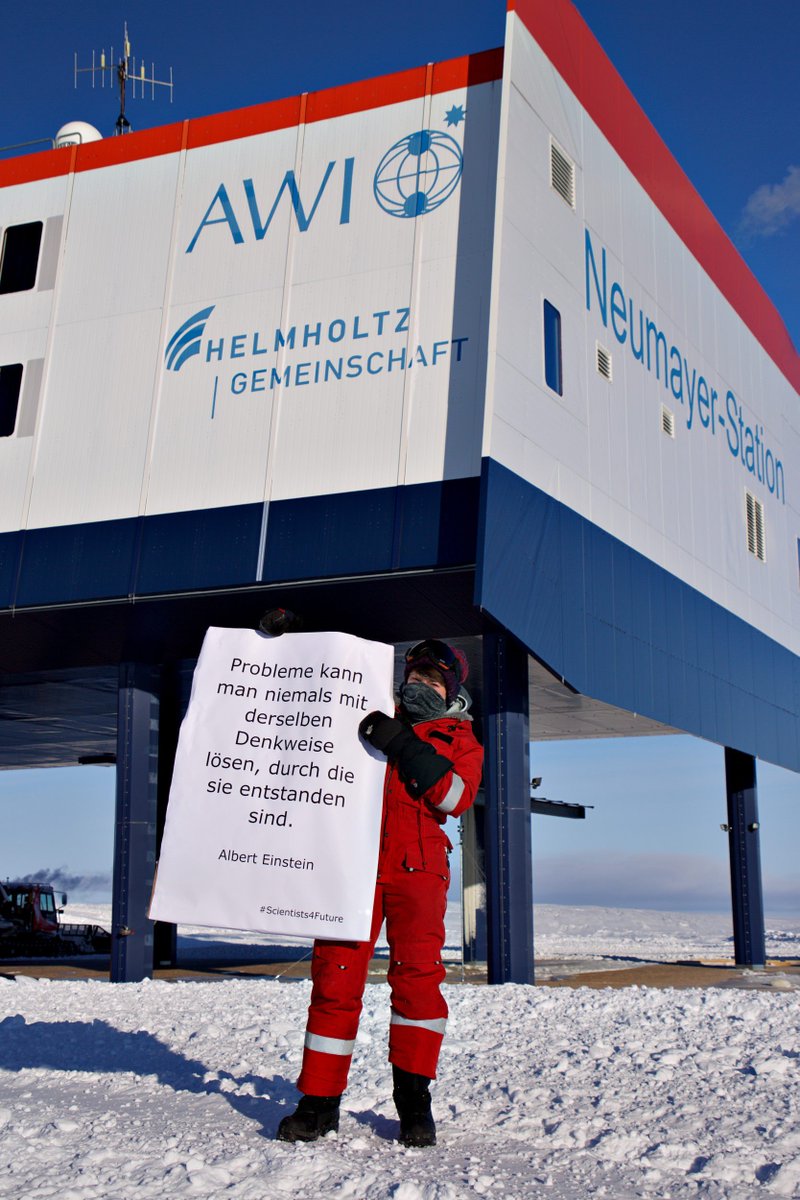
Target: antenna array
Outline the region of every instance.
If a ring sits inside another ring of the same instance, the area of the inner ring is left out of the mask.
[[[156,87],[167,87],[171,103],[173,98],[173,85],[172,68],[169,69],[169,81],[155,78],[155,67],[151,62],[149,75],[144,60],[140,59],[138,67],[135,58],[131,54],[131,48],[126,22],[124,26],[122,56],[115,63],[113,44],[108,57],[104,48],[98,55],[92,50],[92,66],[79,67],[77,51],[74,58],[74,82],[77,89],[79,74],[87,73],[91,76],[93,88],[97,86],[96,81],[99,75],[101,87],[113,87],[115,79],[119,89],[120,111],[115,126],[115,134],[119,135],[130,132],[132,128],[125,112],[127,88],[130,84],[132,98],[137,99],[137,84],[139,89],[139,98],[145,98],[148,87],[154,100]]]

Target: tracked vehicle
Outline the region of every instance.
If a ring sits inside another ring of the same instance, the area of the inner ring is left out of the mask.
[[[61,907],[57,907],[56,894],[52,886],[30,881],[9,881],[0,884],[0,958],[41,957],[60,957],[84,954],[110,953],[111,934],[101,926],[90,924],[61,923],[60,917],[67,902],[66,893],[60,893]]]

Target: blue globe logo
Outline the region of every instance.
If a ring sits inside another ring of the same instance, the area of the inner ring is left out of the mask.
[[[393,145],[381,159],[374,176],[374,195],[379,206],[392,217],[411,218],[431,212],[442,205],[454,192],[459,182],[463,167],[462,151],[457,141],[447,133],[431,130],[421,130],[405,137]]]

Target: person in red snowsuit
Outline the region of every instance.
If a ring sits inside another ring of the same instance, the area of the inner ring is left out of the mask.
[[[384,920],[390,953],[388,976],[391,994],[389,1057],[393,1070],[394,1098],[400,1118],[400,1142],[417,1147],[436,1143],[428,1085],[434,1077],[449,1010],[439,988],[445,977],[442,955],[451,844],[442,827],[448,816],[457,817],[472,805],[481,779],[483,752],[472,731],[468,695],[462,685],[469,671],[464,654],[437,640],[427,640],[409,650],[397,714],[370,713],[359,725],[361,736],[386,755],[382,824],[372,924],[368,943],[315,941],[312,963],[312,990],[301,1073],[296,1085],[303,1094],[296,1111],[282,1120],[276,1136],[285,1141],[311,1141],[338,1128],[339,1102],[347,1083],[370,959]]]

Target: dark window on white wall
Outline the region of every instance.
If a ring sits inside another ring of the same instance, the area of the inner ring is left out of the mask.
[[[0,366],[0,437],[10,437],[14,432],[16,422],[23,370],[22,363]]]
[[[545,300],[543,311],[544,339],[545,379],[548,387],[559,395],[563,395],[561,337],[561,314],[549,301]]]
[[[0,294],[12,293],[31,289],[35,286],[43,226],[42,222],[30,222],[7,227],[4,232],[0,265]]]

